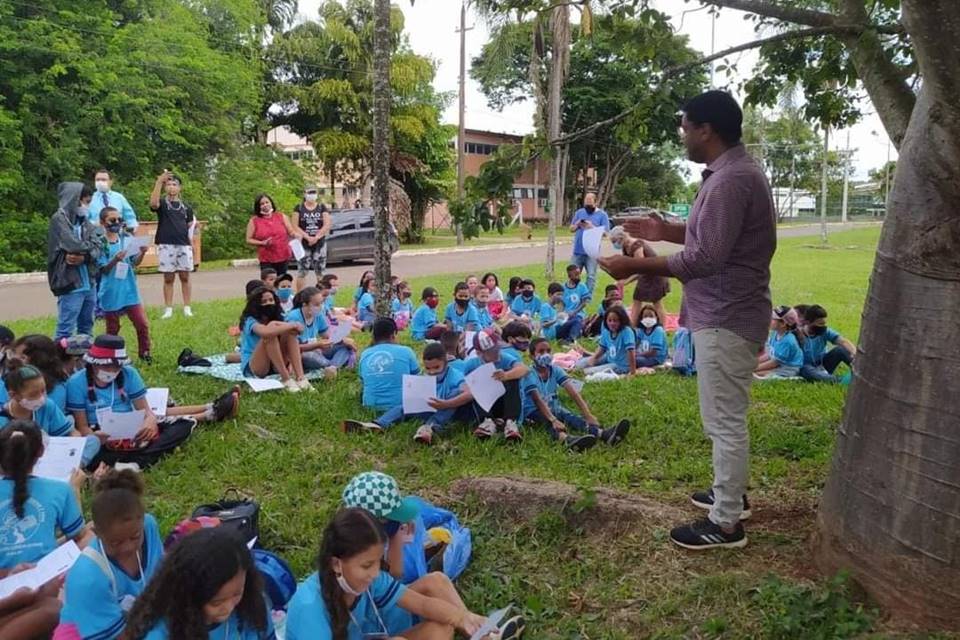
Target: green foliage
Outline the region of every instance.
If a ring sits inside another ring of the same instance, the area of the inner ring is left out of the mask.
[[[13,273],[23,271],[46,271],[46,241],[49,217],[38,214],[15,215],[0,216],[0,273]]]
[[[631,206],[648,206],[666,208],[670,202],[684,201],[685,185],[677,170],[666,158],[639,153],[630,168],[629,174],[621,179],[609,200],[610,208],[619,209]]]
[[[774,187],[792,187],[802,190],[814,191],[819,188],[821,178],[823,149],[822,139],[799,109],[789,107],[782,110],[778,116],[772,119],[766,118],[760,109],[747,107],[744,116],[744,142],[763,164]]]
[[[477,176],[468,176],[465,181],[465,199],[452,201],[449,208],[455,222],[460,225],[465,238],[477,237],[481,230],[486,231],[494,229],[502,233],[506,222],[511,214],[513,184],[516,176],[521,173],[526,166],[537,158],[537,140],[528,137],[522,144],[502,144],[481,167]]]
[[[857,637],[871,628],[877,613],[865,609],[862,605],[852,602],[846,574],[840,573],[818,589],[788,583],[775,576],[768,577],[757,589],[754,598],[761,612],[765,637],[774,640],[790,640],[801,637],[813,640],[828,640]]]

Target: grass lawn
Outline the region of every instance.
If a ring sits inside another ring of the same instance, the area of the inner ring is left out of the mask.
[[[507,227],[502,234],[496,231],[484,232],[479,236],[465,241],[465,246],[508,244],[517,242],[536,241],[547,241],[547,227],[545,223],[539,223],[530,227],[530,238],[516,226]],[[428,229],[424,233],[424,242],[419,244],[403,243],[400,248],[412,250],[430,248],[456,247],[456,236],[454,231],[450,229],[438,229],[434,232]],[[570,240],[571,236],[566,229],[566,225],[561,225],[558,229],[557,234],[560,239]]]
[[[516,522],[500,516],[496,507],[475,500],[447,501],[449,483],[462,477],[508,475],[567,482],[580,488],[588,502],[593,488],[608,487],[659,501],[692,518],[701,514],[687,502],[689,493],[712,482],[710,448],[698,420],[695,381],[668,374],[585,386],[585,396],[600,419],[609,423],[626,416],[634,423],[628,439],[617,449],[598,447],[582,455],[567,455],[542,432],[528,431],[521,446],[477,441],[462,431],[430,448],[415,446],[409,422],[381,436],[346,436],[336,426],[344,417],[374,417],[359,407],[360,382],[352,371],[306,395],[244,393],[239,419],[199,431],[187,446],[147,473],[150,509],[166,528],[232,486],[250,493],[263,504],[262,543],[287,557],[300,577],[310,571],[322,528],[336,507],[343,485],[357,472],[375,467],[397,476],[405,490],[430,497],[453,508],[474,533],[474,560],[459,584],[469,605],[482,612],[511,600],[527,610],[529,639],[632,639],[644,637],[802,638],[851,636],[883,628],[874,615],[850,605],[842,589],[818,577],[810,563],[808,539],[846,393],[842,387],[779,381],[755,385],[749,419],[752,438],[751,494],[755,516],[748,526],[750,544],[742,552],[696,554],[675,549],[666,538],[673,521],[648,521],[615,536],[570,526],[566,511],[548,509],[533,521]],[[855,341],[879,228],[832,234],[830,249],[812,248],[812,238],[782,240],[774,262],[773,290],[775,305],[817,301],[830,311],[831,325]],[[234,347],[226,329],[237,322],[242,303],[236,300],[193,305],[198,318],[160,321],[157,309],[150,309],[156,364],[140,369],[150,386],[167,386],[180,404],[206,401],[226,386],[208,377],[184,377],[174,371],[176,354],[187,345],[198,353],[224,352]],[[411,287],[436,286],[448,302],[457,274],[414,279]],[[53,331],[53,318],[11,323],[17,334]],[[501,270],[501,282],[514,273],[540,275],[540,264]],[[250,428],[255,425],[277,434],[278,440],[263,439]],[[680,286],[675,285],[666,307],[678,310]],[[337,302],[345,304],[352,292],[343,290]],[[128,323],[123,332],[129,342],[135,338]]]

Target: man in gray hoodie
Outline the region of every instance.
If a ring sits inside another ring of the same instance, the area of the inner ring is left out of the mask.
[[[48,249],[47,270],[50,289],[57,298],[58,316],[55,338],[68,337],[76,333],[92,335],[96,298],[95,271],[98,258],[103,245],[103,231],[88,220],[88,206],[92,197],[92,191],[81,182],[63,182],[58,185],[59,208],[52,216],[48,232]]]

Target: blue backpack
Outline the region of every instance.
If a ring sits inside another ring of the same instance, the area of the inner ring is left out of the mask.
[[[686,327],[681,327],[676,330],[673,339],[673,350],[672,369],[681,375],[688,376],[696,375],[695,352],[692,333]]]
[[[263,578],[266,593],[270,600],[271,610],[286,610],[287,604],[296,591],[297,585],[295,577],[289,566],[282,558],[271,552],[261,549],[253,549],[252,553],[255,565]]]

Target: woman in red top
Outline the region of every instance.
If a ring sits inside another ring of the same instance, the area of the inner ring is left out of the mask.
[[[276,210],[272,198],[265,194],[260,194],[254,199],[253,214],[248,223],[246,231],[246,244],[257,248],[258,258],[261,270],[268,267],[275,269],[278,275],[286,274],[288,263],[292,257],[292,251],[289,245],[289,239],[297,235],[293,229],[289,220],[286,215]]]

